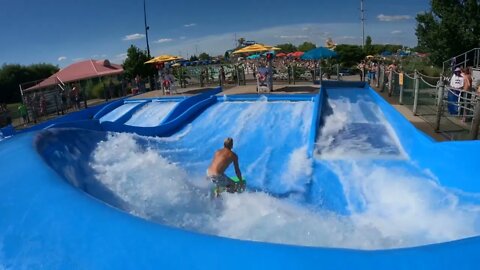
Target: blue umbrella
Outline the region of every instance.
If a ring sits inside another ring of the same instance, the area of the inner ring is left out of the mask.
[[[389,51],[385,51],[381,53],[381,56],[391,56],[392,54],[393,53]]]
[[[260,54],[253,54],[255,55],[251,55],[246,58],[252,60],[253,59],[257,59],[261,57]]]
[[[306,60],[317,60],[335,57],[337,56],[337,53],[325,47],[318,47],[307,52],[301,56],[301,59]]]

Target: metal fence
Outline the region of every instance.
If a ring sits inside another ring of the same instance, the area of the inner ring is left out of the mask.
[[[417,71],[412,73],[396,72],[397,71],[389,72],[383,66],[377,75],[378,80],[375,82],[380,91],[386,91],[390,97],[398,98],[398,103],[405,106],[411,110],[413,115],[420,117],[428,123],[438,132],[443,134],[452,140],[478,139],[478,128],[480,117],[480,104],[479,106],[480,95],[474,91],[467,91],[454,89],[449,86],[449,78],[428,76]]]

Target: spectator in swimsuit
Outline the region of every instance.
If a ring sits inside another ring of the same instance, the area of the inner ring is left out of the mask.
[[[224,142],[224,148],[216,151],[213,159],[207,171],[207,180],[212,181],[216,186],[215,192],[216,196],[224,189],[231,193],[235,192],[239,190],[244,187],[244,183],[239,166],[238,157],[232,150],[233,146],[233,138],[226,138]],[[225,171],[231,163],[233,163],[236,175],[242,184],[238,185],[224,173]]]

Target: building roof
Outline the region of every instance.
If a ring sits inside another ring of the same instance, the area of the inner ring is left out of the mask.
[[[121,65],[116,64],[112,64],[109,60],[95,60],[91,59],[72,64],[64,68],[37,84],[31,87],[24,90],[25,91],[29,91],[44,88],[61,83],[65,83],[83,80],[93,78],[120,74],[124,71]]]

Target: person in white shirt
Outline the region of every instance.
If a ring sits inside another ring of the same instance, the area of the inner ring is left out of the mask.
[[[454,71],[454,73],[451,78],[450,81],[450,87],[454,88],[456,90],[462,90],[464,86],[464,79],[462,75],[461,77],[461,69],[457,67]]]
[[[464,83],[464,79],[462,75],[461,74],[461,70],[458,66],[454,71],[454,73],[451,78],[450,81],[450,86],[452,89],[448,91],[448,99],[450,103],[448,105],[448,110],[450,114],[455,115],[459,115],[460,112],[458,104],[460,104],[461,98],[461,90],[463,90]]]

